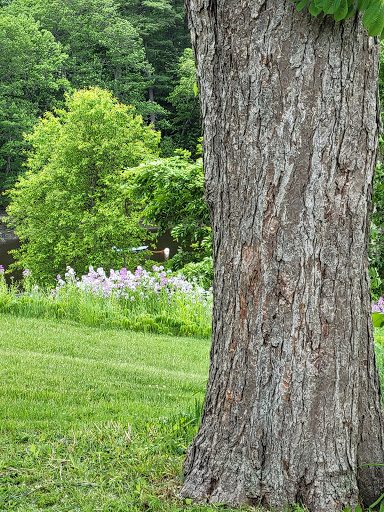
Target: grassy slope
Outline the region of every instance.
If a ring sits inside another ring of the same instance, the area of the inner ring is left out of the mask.
[[[113,330],[101,330],[45,320],[22,319],[0,315],[0,355],[1,359],[0,372],[0,414],[3,428],[7,426],[16,427],[32,420],[34,427],[44,428],[54,424],[61,428],[87,422],[107,421],[111,419],[126,422],[133,422],[138,426],[150,418],[169,414],[177,410],[184,410],[196,394],[202,395],[208,367],[209,341],[142,334]]]
[[[193,506],[176,498],[184,452],[196,429],[194,402],[203,396],[208,368],[209,340],[161,336],[114,330],[104,330],[48,320],[24,319],[0,314],[0,511],[34,512],[39,510],[82,512],[108,511],[135,512],[148,511],[189,512],[212,511],[218,508]],[[379,366],[384,367],[384,329],[377,332]]]
[[[194,416],[192,412],[194,401],[203,394],[208,367],[209,342],[205,340],[145,335],[129,332],[80,327],[70,324],[0,315],[0,510],[34,511],[38,510],[77,511],[184,511],[185,504],[175,497],[185,445],[194,431],[193,425],[185,426]],[[190,416],[182,412],[192,410]],[[189,507],[197,511],[201,507]]]

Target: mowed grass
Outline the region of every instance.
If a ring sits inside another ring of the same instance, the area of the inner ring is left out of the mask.
[[[186,446],[196,431],[208,370],[209,340],[132,333],[125,331],[96,329],[65,323],[0,315],[0,510],[33,511],[41,510],[64,511],[183,511],[215,510],[210,507],[193,506],[178,498],[181,468]]]
[[[0,415],[2,419],[1,428],[15,428],[32,421],[35,426],[43,429],[54,425],[64,427],[82,423],[115,420],[132,423],[138,426],[153,418],[185,410],[195,397],[202,396],[207,373],[209,341],[142,334],[116,330],[102,330],[46,320],[24,319],[0,315],[0,358]]]
[[[178,497],[182,478],[181,469],[186,449],[197,429],[208,370],[210,340],[143,334],[118,330],[104,330],[61,321],[21,318],[0,313],[0,511],[32,512],[36,511],[125,512],[182,512],[231,511],[226,506],[216,507],[195,505]],[[378,365],[383,377],[384,359],[384,329],[376,331]],[[259,510],[245,507],[244,511]],[[296,506],[292,510],[304,512]]]

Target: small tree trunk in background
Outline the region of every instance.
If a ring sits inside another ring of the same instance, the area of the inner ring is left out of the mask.
[[[148,59],[147,49],[147,45],[148,44],[144,43],[145,52],[147,63],[146,71],[147,73],[147,78],[151,84],[152,78],[151,68]],[[149,84],[148,89],[148,95],[150,103],[153,105],[154,101],[154,93],[153,86]],[[150,114],[150,121],[155,127],[156,119],[156,114],[152,111]]]
[[[114,71],[114,95],[117,97],[119,97],[120,88],[121,78],[122,76],[121,67],[120,65],[116,65]]]
[[[154,91],[152,86],[149,86],[148,88],[148,92],[150,103],[153,104],[154,102]],[[151,112],[150,115],[150,121],[154,126],[156,122],[156,114],[153,112]],[[147,72],[148,78],[150,81],[152,78],[152,76],[149,70],[149,68],[147,68]]]
[[[384,491],[384,468],[365,467],[356,472],[357,466],[366,463],[384,463],[382,398],[374,354],[367,256],[372,180],[377,155],[379,110],[378,89],[379,44],[367,36],[359,17],[335,24],[332,18],[314,19],[306,12],[296,12],[290,0],[186,0],[197,67],[203,120],[206,196],[211,213],[215,273],[213,335],[210,372],[201,427],[188,452],[182,496],[213,502],[261,504],[281,510],[287,503],[302,502],[315,512],[338,512],[345,506],[355,506],[360,496],[368,506]]]

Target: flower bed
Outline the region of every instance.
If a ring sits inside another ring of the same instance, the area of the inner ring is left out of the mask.
[[[151,273],[139,267],[133,273],[124,268],[118,271],[110,270],[108,276],[102,267],[95,270],[90,266],[88,274],[77,277],[73,269],[68,266],[64,278],[58,274],[56,288],[49,290],[42,290],[35,283],[28,268],[23,273],[23,292],[14,286],[8,287],[4,279],[4,270],[0,265],[0,311],[27,316],[43,316],[71,319],[87,325],[122,328],[168,334],[201,336],[205,337],[211,334],[212,290],[205,290],[194,281],[188,281],[184,276],[172,274],[161,266],[154,266]]]

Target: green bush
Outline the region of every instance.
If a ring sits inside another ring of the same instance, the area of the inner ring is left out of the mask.
[[[85,272],[89,265],[115,267],[137,262],[133,253],[128,251],[114,251],[113,247],[127,249],[141,244],[142,239],[147,238],[147,232],[139,226],[140,212],[127,195],[127,190],[123,190],[122,168],[135,166],[156,156],[160,134],[144,124],[141,116],[135,116],[133,108],[119,103],[110,93],[98,88],[79,90],[66,97],[66,108],[46,114],[36,127],[34,133],[27,138],[32,147],[27,164],[27,172],[8,193],[10,204],[7,209],[9,216],[7,223],[14,228],[21,241],[21,249],[13,251],[17,268],[29,268],[40,283],[52,283],[52,276],[64,272],[68,264],[80,273]]]
[[[180,244],[178,252],[169,262],[169,267],[174,270],[178,270],[188,263],[200,261],[207,257],[212,255],[212,238],[208,208],[203,198],[204,194],[204,180],[202,159],[192,160],[190,152],[178,150],[174,156],[169,158],[160,158],[142,164],[126,171],[127,189],[134,199],[141,202],[143,206],[142,214],[147,224],[159,227],[158,235],[170,229],[172,237]],[[189,247],[188,251],[183,249]]]
[[[181,271],[184,276],[189,280],[196,279],[199,285],[208,290],[212,286],[214,273],[213,270],[213,264],[212,257],[206,257],[199,262],[192,262],[184,266]]]

